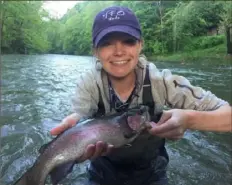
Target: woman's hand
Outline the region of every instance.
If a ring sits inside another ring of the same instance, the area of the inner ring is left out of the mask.
[[[99,141],[95,144],[92,144],[88,145],[85,151],[85,152],[80,159],[77,160],[81,162],[86,160],[89,159],[94,159],[98,157],[106,155],[111,152],[114,147],[113,145],[105,143],[101,141]]]
[[[54,128],[50,131],[51,135],[58,135],[67,129],[72,127],[75,126],[80,119],[78,115],[76,113],[72,113],[74,114],[71,114],[66,117],[62,120],[61,124]]]
[[[182,138],[187,128],[186,127],[188,120],[188,116],[187,111],[189,110],[175,109],[171,109],[173,110],[164,111],[158,123],[156,123],[152,122],[151,124],[152,128],[148,131],[153,135],[173,140],[177,140]]]
[[[100,156],[106,155],[111,152],[112,148],[113,150],[113,145],[105,143],[101,141],[99,141],[95,144],[91,144],[87,146],[85,152],[82,156],[80,160],[79,158],[78,161],[84,161],[88,159],[92,159],[96,158]],[[51,135],[57,135],[61,133],[67,129],[72,127],[75,126],[80,119],[76,113],[74,113],[66,117],[62,120],[61,124],[54,128],[50,131]]]

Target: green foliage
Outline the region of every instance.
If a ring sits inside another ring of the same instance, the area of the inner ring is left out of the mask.
[[[230,65],[231,65],[231,57],[225,55],[226,49],[226,48],[225,44],[222,44],[215,47],[210,48],[206,49],[200,49],[192,51],[186,52],[181,52],[170,55],[171,54],[159,56],[157,55],[154,57],[150,57],[149,60],[154,61],[166,61],[175,62],[179,62],[181,61],[183,65],[184,64],[189,61],[193,61],[195,62],[212,64],[213,62],[214,64],[218,63],[218,61],[222,62],[223,60],[223,64]]]
[[[3,1],[1,10],[3,15],[2,20],[2,28],[1,32],[2,40],[1,46],[2,45],[3,52],[10,53],[42,53],[48,50],[50,44],[46,40],[46,35],[43,31],[45,25],[41,18],[47,14],[42,9],[41,11],[42,2],[30,1],[23,1],[19,2],[15,1]]]
[[[214,26],[218,26],[220,22],[221,18],[220,15],[223,11],[223,7],[221,3],[209,1],[192,1],[188,2],[182,2],[178,3],[177,7],[173,10],[173,15],[172,19],[173,25],[173,47],[174,51],[179,51],[181,50],[186,46],[184,45],[188,44],[192,37],[201,36],[206,35],[208,29]]]
[[[230,1],[221,1],[223,2],[219,2],[222,4],[224,12],[223,10],[223,13],[221,15],[222,22],[224,26],[228,26],[228,27],[232,26],[232,2]]]
[[[111,4],[111,2],[103,2],[99,1],[101,2],[85,2],[82,4],[74,7],[77,11],[74,13],[72,10],[70,16],[65,23],[65,27],[64,32],[66,33],[63,38],[63,49],[64,53],[69,54],[85,55],[89,55],[92,54],[91,33],[91,31],[93,20],[95,16],[101,9],[105,8]],[[83,9],[83,4],[85,5]]]
[[[206,36],[209,29],[213,27],[228,26],[232,25],[232,3],[221,1],[129,1],[86,1],[78,4],[67,12],[61,19],[52,19],[42,7],[43,1],[3,1],[1,8],[2,20],[2,28],[1,32],[2,40],[1,47],[4,53],[54,53],[80,55],[92,55],[92,50],[91,29],[95,15],[102,9],[114,5],[119,5],[131,8],[135,13],[140,21],[143,34],[144,46],[143,53],[149,56],[186,51],[209,48],[224,43],[225,39],[225,35]]]
[[[232,55],[232,3],[231,1],[229,2],[222,2],[223,6],[224,12],[221,17],[222,17],[222,23],[224,26],[225,31],[226,35],[227,54]]]
[[[218,35],[214,36],[203,36],[195,38],[190,41],[189,41],[188,45],[185,46],[183,50],[186,51],[191,51],[199,49],[204,49],[211,48],[215,46],[220,45],[225,43],[225,36],[223,35]]]

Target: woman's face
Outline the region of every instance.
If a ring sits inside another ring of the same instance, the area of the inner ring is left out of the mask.
[[[138,62],[139,55],[141,51],[142,47],[142,42],[129,35],[124,33],[115,32],[107,35],[100,41],[98,45],[95,49],[95,53],[96,57],[100,60],[104,70],[112,76],[118,78],[122,78],[127,76],[131,74],[135,68]]]

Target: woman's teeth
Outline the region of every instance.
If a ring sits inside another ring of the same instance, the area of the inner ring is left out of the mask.
[[[129,61],[122,60],[124,61],[116,61],[112,63],[114,64],[124,64],[128,62]]]

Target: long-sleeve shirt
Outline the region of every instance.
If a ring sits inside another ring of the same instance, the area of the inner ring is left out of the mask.
[[[161,107],[165,106],[170,108],[189,109],[206,111],[211,110],[215,110],[221,106],[229,103],[215,96],[212,92],[204,90],[200,87],[194,86],[185,77],[177,75],[173,75],[170,70],[166,69],[161,71],[152,63],[147,61],[145,57],[141,56],[135,70],[136,71],[137,79],[136,88],[135,92],[137,96],[134,96],[130,105],[130,107],[137,105],[142,103],[143,88],[143,83],[146,71],[146,65],[149,65],[149,69],[152,93],[153,97],[156,107]],[[76,92],[72,100],[73,109],[72,111],[77,113],[81,118],[85,118],[93,116],[96,112],[98,108],[99,97],[99,93],[98,88],[99,87],[104,104],[106,113],[110,112],[109,86],[106,72],[102,68],[101,64],[98,61],[97,65],[90,70],[80,75],[77,81]]]

